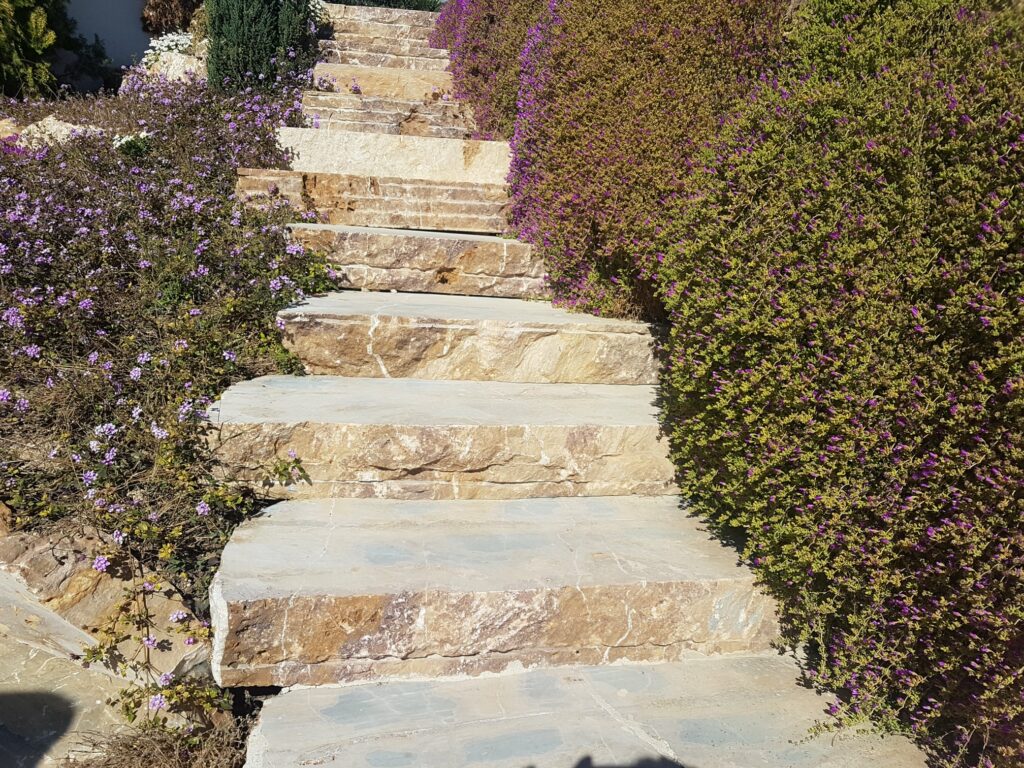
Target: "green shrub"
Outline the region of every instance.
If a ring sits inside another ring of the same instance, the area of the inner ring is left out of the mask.
[[[644,268],[657,278],[672,324],[664,398],[684,494],[719,531],[745,534],[745,554],[780,602],[789,638],[812,648],[812,675],[820,685],[842,692],[841,717],[871,716],[887,727],[908,727],[942,756],[941,764],[1019,767],[1024,761],[1024,150],[1024,35],[1018,10],[935,0],[810,0],[800,13],[790,39],[791,66],[764,81],[694,155],[648,241]]]
[[[220,87],[228,83],[236,87],[261,83],[267,87],[282,73],[300,71],[310,66],[315,56],[315,19],[310,0],[206,0],[206,15],[210,46],[207,66],[210,81]]]
[[[71,33],[71,25],[66,14],[66,0],[0,0],[0,80],[4,94],[30,96],[51,90],[57,84],[47,57],[59,42],[69,40]]]
[[[161,35],[176,31],[187,29],[194,13],[202,4],[202,0],[147,0],[142,13],[142,20],[144,29],[154,35]]]

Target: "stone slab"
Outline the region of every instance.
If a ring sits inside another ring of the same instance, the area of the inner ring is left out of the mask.
[[[310,373],[350,376],[550,383],[655,384],[659,377],[649,325],[570,312],[552,307],[549,303],[497,298],[403,293],[380,293],[345,291],[314,298],[281,312],[286,346],[301,359]]]
[[[513,240],[493,236],[317,224],[297,224],[291,226],[292,238],[307,247],[324,252],[339,273],[341,286],[376,291],[403,291],[522,298],[546,298],[544,262],[533,256],[530,246]]]
[[[352,35],[329,41],[321,41],[320,50],[320,61],[330,63],[371,67],[397,68],[410,70],[443,72],[447,70],[448,62],[445,52],[438,49],[426,49],[427,54],[401,50],[401,45],[385,45],[360,41],[374,39],[356,35]]]
[[[0,570],[0,728],[0,765],[12,768],[40,768],[60,765],[85,732],[107,732],[122,726],[116,709],[107,704],[127,683],[100,668],[85,669],[75,658],[94,642],[90,636],[41,604],[20,578]]]
[[[497,233],[505,230],[505,190],[501,186],[422,180],[409,182],[394,178],[267,169],[239,169],[236,192],[251,203],[258,204],[260,197],[270,194],[282,197],[298,210],[315,210],[325,222],[354,226],[374,226],[488,233]]]
[[[453,83],[451,74],[445,71],[365,66],[355,64],[320,62],[314,68],[314,78],[332,83],[336,91],[347,92],[357,85],[362,94],[369,96],[416,100],[428,99],[440,94],[452,91]]]
[[[211,418],[220,428],[221,454],[227,465],[253,468],[247,478],[258,481],[265,473],[258,469],[295,450],[315,483],[293,487],[289,493],[308,496],[372,496],[394,498],[514,498],[556,496],[664,495],[674,493],[674,470],[657,418],[656,387],[564,384],[525,384],[360,378],[269,376],[231,386],[211,411]]]
[[[508,143],[380,134],[361,134],[345,136],[343,141],[334,132],[307,128],[281,128],[278,133],[282,147],[292,153],[291,167],[295,171],[452,182],[503,186],[509,170],[510,154]]]
[[[360,125],[360,130],[374,129],[379,132],[407,135],[462,139],[468,138],[475,129],[475,123],[470,106],[454,100],[403,100],[368,97],[349,93],[306,91],[303,96],[304,114],[320,129],[352,130],[352,123]]]
[[[687,652],[716,653],[767,649],[779,633],[773,603],[755,588],[752,574],[737,563],[736,553],[711,540],[673,496],[503,501],[408,501],[343,499],[282,503],[236,530],[224,554],[211,599],[217,640],[217,678],[228,686],[317,684],[408,676],[474,675],[521,667],[677,658]]]
[[[353,21],[391,25],[401,27],[414,27],[426,30],[432,30],[439,17],[439,13],[427,11],[371,6],[360,6],[337,3],[324,3],[324,9],[333,23],[340,24],[346,21]]]
[[[690,659],[669,664],[534,670],[523,674],[455,681],[404,681],[365,685],[291,690],[267,701],[249,743],[247,768],[298,768],[302,766],[344,765],[353,768],[604,768],[632,766],[639,768],[925,768],[925,756],[903,737],[883,737],[869,731],[851,731],[808,738],[808,731],[823,715],[829,700],[797,685],[798,669],[791,660],[773,654]]]

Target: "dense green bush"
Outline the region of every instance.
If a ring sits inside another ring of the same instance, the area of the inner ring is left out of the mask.
[[[187,30],[194,13],[202,4],[202,0],[147,0],[142,13],[142,20],[144,29],[154,35],[161,35],[176,31]]]
[[[206,0],[206,16],[210,45],[207,67],[210,81],[220,87],[226,84],[236,87],[255,84],[271,85],[279,74],[305,70],[315,61],[316,31],[317,18],[310,0]]]
[[[1019,766],[1024,760],[1024,183],[1024,30],[1014,8],[995,13],[940,0],[868,3],[851,0],[813,0],[802,10],[792,36],[792,66],[765,81],[696,153],[650,242],[645,268],[658,279],[672,324],[665,402],[685,494],[719,530],[745,533],[745,553],[780,601],[790,637],[815,651],[814,675],[820,684],[844,692],[843,716],[869,715],[892,727],[907,725],[955,764]]]
[[[67,43],[71,40],[72,27],[66,13],[66,0],[0,0],[0,82],[5,95],[33,95],[51,90],[57,83],[50,67],[48,56],[59,42]]]

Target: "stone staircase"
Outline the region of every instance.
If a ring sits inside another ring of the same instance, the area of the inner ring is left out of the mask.
[[[280,194],[328,223],[293,225],[294,240],[327,253],[347,289],[281,312],[286,343],[312,375],[266,377],[231,387],[213,410],[225,458],[257,481],[261,466],[295,451],[313,480],[234,532],[211,590],[215,674],[221,685],[285,688],[266,702],[249,746],[248,768],[295,768],[312,765],[549,768],[595,765],[771,766],[923,766],[923,760],[907,742],[864,733],[804,739],[828,702],[796,684],[796,663],[770,650],[779,630],[772,602],[756,588],[751,573],[685,513],[658,420],[654,341],[642,323],[572,314],[544,303],[543,269],[526,245],[503,237],[508,145],[466,140],[468,109],[435,91],[450,86],[442,52],[428,49],[433,14],[331,5],[336,37],[324,44],[320,74],[335,74],[342,92],[306,94],[307,111],[329,113],[319,129],[283,129],[280,138],[295,153],[292,171],[245,169],[239,179],[240,195]],[[401,129],[410,114],[429,127],[416,136]]]

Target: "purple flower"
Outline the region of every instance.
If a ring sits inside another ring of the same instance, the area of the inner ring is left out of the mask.
[[[182,610],[177,610],[170,614],[170,621],[174,623],[179,623],[186,620],[188,617],[188,613]]]
[[[158,680],[161,687],[165,687],[171,684],[174,679],[174,675],[168,672],[160,675]]]
[[[152,711],[158,711],[167,707],[168,703],[166,698],[161,694],[156,694],[151,696],[148,703],[148,708]]]
[[[129,377],[134,381],[139,381],[142,376],[142,370],[138,367],[133,367],[129,373]]]
[[[154,437],[158,440],[162,440],[166,439],[169,435],[168,431],[160,427],[156,422],[152,422],[150,429]]]
[[[98,474],[94,470],[89,470],[84,473],[82,477],[82,481],[86,486],[90,486],[94,484],[98,478]]]
[[[196,506],[196,511],[198,515],[203,516],[208,516],[211,510],[210,506],[205,500],[199,502]]]
[[[110,562],[108,558],[104,556],[96,556],[92,564],[92,568],[97,571],[102,573],[106,572],[110,564]]]
[[[223,358],[227,361],[233,362],[237,361],[237,355],[234,351],[226,350],[222,352]]]
[[[151,634],[146,636],[142,640],[143,644],[147,647],[151,649],[155,649],[158,643],[157,638]]]
[[[125,542],[127,537],[123,532],[119,530],[115,530],[112,535],[112,540],[121,547]]]

